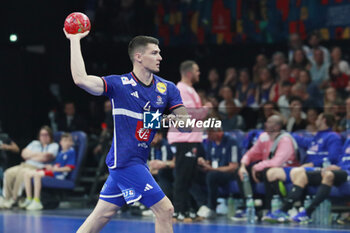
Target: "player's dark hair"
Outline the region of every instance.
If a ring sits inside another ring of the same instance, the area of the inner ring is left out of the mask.
[[[183,61],[180,65],[180,66],[179,70],[181,75],[185,74],[186,72],[194,70],[193,69],[193,65],[198,64],[195,61],[191,60],[185,60],[187,61]]]
[[[145,47],[149,44],[154,44],[159,45],[159,40],[153,37],[147,36],[136,36],[129,42],[128,49],[128,53],[131,60],[133,63],[133,56],[136,49],[143,47],[143,48]]]
[[[323,117],[326,121],[326,125],[329,127],[333,127],[335,123],[335,118],[333,114],[325,113],[323,113]]]
[[[49,126],[45,125],[41,127],[39,131],[38,138],[40,137],[40,131],[43,130],[47,131],[47,134],[48,132],[50,138],[50,142],[53,142],[54,138],[53,137],[53,132],[51,128]]]

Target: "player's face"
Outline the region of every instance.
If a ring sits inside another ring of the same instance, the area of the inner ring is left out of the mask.
[[[158,45],[154,44],[148,44],[143,54],[142,55],[142,65],[147,69],[153,73],[159,72],[160,70],[160,62],[162,59]]]

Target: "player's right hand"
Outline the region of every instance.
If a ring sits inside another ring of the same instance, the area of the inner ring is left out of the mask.
[[[79,40],[85,37],[89,34],[90,31],[87,31],[83,33],[71,34],[67,33],[65,29],[63,27],[63,31],[67,39],[71,40],[72,39],[79,39]]]

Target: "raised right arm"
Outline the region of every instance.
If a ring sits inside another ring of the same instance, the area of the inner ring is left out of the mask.
[[[98,96],[103,94],[104,88],[104,83],[102,79],[98,76],[88,75],[86,72],[85,66],[81,50],[80,41],[83,38],[88,35],[89,31],[82,33],[74,34],[69,34],[63,29],[66,36],[70,41],[71,67],[72,76],[75,84],[89,93]]]

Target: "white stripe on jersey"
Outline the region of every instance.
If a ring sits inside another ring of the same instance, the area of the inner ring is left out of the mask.
[[[143,115],[142,113],[138,113],[127,109],[119,108],[114,108],[113,106],[113,115],[123,115],[135,118],[141,120],[143,120]]]
[[[100,197],[107,198],[112,198],[119,197],[123,196],[122,192],[121,194],[111,195],[104,195],[100,194]]]
[[[117,148],[116,133],[116,126],[115,117],[113,117],[114,131],[114,165],[110,167],[109,168],[113,169],[117,167]],[[111,100],[112,104],[113,112],[114,113],[115,106],[113,97]]]

